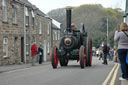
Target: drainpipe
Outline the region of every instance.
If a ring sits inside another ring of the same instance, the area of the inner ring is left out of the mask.
[[[25,3],[24,6],[24,62],[26,65],[26,23],[25,20],[26,22],[25,18],[26,20],[25,14],[25,10],[26,12],[25,7]]]
[[[53,48],[53,29],[52,24],[53,24],[51,19],[51,48]]]

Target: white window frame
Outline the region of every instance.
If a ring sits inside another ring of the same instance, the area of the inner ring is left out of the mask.
[[[28,7],[25,7],[25,25],[28,26],[29,26],[29,14]]]
[[[60,30],[58,30],[58,40],[60,40]]]
[[[8,57],[8,38],[4,38],[3,41],[3,56],[4,58]],[[5,56],[4,54],[5,51]]]
[[[26,41],[26,55],[29,55],[30,53],[30,40],[29,36],[25,37],[27,38]]]
[[[40,20],[39,25],[39,34],[42,34],[42,22]]]
[[[57,40],[57,33],[55,29],[53,32],[53,40]]]
[[[13,24],[17,24],[17,16],[16,11],[16,7],[13,7],[12,10],[12,18]]]
[[[53,36],[53,40],[55,40],[55,35],[54,30],[52,36]]]
[[[34,27],[35,16],[34,11],[35,10],[31,10],[32,16],[32,27]]]
[[[53,32],[53,40],[57,40],[57,31],[55,29]]]
[[[57,40],[57,31],[55,31],[55,40]]]
[[[49,35],[50,34],[50,30],[51,24],[49,21],[48,25],[47,34]]]
[[[7,11],[6,0],[2,0],[2,18],[3,22],[7,22]]]
[[[31,10],[32,16],[34,19],[35,17],[34,10]]]

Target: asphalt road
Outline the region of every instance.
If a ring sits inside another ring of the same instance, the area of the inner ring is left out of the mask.
[[[92,67],[85,67],[85,69],[81,69],[79,65],[80,64],[75,61],[70,61],[68,67],[60,67],[59,65],[57,69],[53,69],[51,65],[50,64],[46,65],[42,65],[29,68],[28,68],[7,72],[0,74],[0,85],[102,85],[113,68],[114,67],[114,63],[113,62],[109,62],[109,64],[107,65],[100,64],[103,63],[97,59],[99,58],[93,58],[93,63]],[[113,72],[112,75],[108,81],[106,85],[109,85],[115,72]],[[116,78],[115,82],[115,85],[121,85],[119,80]],[[118,71],[117,76],[115,77],[119,77],[120,76],[119,72],[121,71]]]

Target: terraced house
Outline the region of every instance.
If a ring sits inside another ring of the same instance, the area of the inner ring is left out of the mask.
[[[36,41],[37,45],[37,46],[42,45],[44,49],[44,60],[46,61],[50,59],[50,49],[52,46],[53,39],[52,34],[52,19],[48,17],[46,17],[47,15],[40,11],[36,6],[32,5],[29,1],[25,0],[0,0],[0,65],[12,64],[29,63],[31,62],[31,46],[34,41]]]

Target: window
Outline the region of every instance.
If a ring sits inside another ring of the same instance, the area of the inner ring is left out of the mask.
[[[30,44],[30,39],[28,35],[26,38],[26,55],[29,55],[30,53],[30,45],[29,42]]]
[[[7,9],[6,4],[6,0],[2,0],[2,18],[3,22],[7,22]]]
[[[40,20],[39,25],[39,34],[42,34],[42,22]]]
[[[12,18],[13,24],[17,24],[17,20],[16,13],[16,8],[14,6],[12,9]]]
[[[35,17],[33,9],[31,12],[32,12],[32,27],[34,27],[34,19]]]
[[[32,39],[32,43],[36,42],[35,41],[35,37],[33,35]]]
[[[8,57],[8,38],[4,38],[3,41],[3,57]]]
[[[126,18],[125,16],[123,20],[124,22],[125,24],[126,22]]]
[[[54,31],[52,35],[53,36],[53,40],[55,40]]]
[[[47,34],[49,35],[50,34],[50,30],[51,24],[49,21],[48,26]]]
[[[48,45],[47,49],[48,48],[47,52],[50,53],[49,47],[50,49],[49,43],[49,41],[47,47]]]
[[[53,36],[53,40],[55,40],[55,31],[53,31],[53,35],[51,36]]]
[[[58,40],[60,40],[60,30],[58,30]]]
[[[26,26],[29,26],[29,14],[28,9],[29,8],[25,7],[25,22]]]
[[[57,31],[55,31],[55,40],[57,40]]]
[[[128,15],[126,18],[126,22],[128,25]]]

